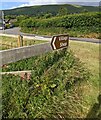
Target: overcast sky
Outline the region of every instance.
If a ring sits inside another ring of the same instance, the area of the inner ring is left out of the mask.
[[[79,0],[70,0],[72,1],[68,0],[0,0],[0,8],[1,10],[4,9],[2,10],[6,9],[10,9],[18,7],[29,6],[36,5],[40,5],[55,4],[63,4],[61,3],[65,4],[66,2],[66,4],[74,2],[73,3],[75,2],[75,4],[78,3],[76,4],[87,5],[96,5],[94,6],[98,5],[100,0],[89,0],[89,3],[88,0],[81,0],[83,1]],[[80,3],[83,2],[85,3]]]

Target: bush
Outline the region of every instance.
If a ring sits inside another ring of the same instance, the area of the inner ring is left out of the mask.
[[[46,19],[41,19],[43,20],[39,19],[41,20],[35,19],[30,19],[32,18],[24,20],[23,20],[20,25],[22,27],[45,27],[43,28],[50,27],[62,27],[69,28],[76,27],[74,28],[83,27],[94,26],[98,27],[99,25],[100,20],[99,19],[99,15],[100,17],[99,13],[83,13],[81,14],[67,15],[60,17],[54,17]]]

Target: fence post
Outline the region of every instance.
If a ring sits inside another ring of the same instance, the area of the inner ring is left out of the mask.
[[[31,40],[30,43],[29,45],[31,45]]]
[[[24,46],[23,45],[23,37],[24,36],[20,35],[18,37],[18,47]]]
[[[13,48],[13,43],[11,41],[11,48]]]
[[[20,35],[21,42],[21,46],[23,46],[23,37],[24,36]]]
[[[20,46],[20,34],[18,37],[18,42],[17,40],[18,46],[19,48]]]

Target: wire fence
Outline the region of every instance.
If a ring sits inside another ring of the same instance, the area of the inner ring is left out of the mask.
[[[17,40],[12,42],[8,41],[6,42],[4,41],[0,42],[0,50],[3,50],[15,48],[26,46],[28,46],[36,44],[36,41],[32,39],[27,39],[29,40],[23,39],[23,36],[19,35]]]
[[[0,43],[0,49],[3,50],[8,49],[17,48],[18,46],[13,44],[13,43],[8,44],[4,43]]]

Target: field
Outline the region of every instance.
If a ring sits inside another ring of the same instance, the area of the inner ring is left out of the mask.
[[[20,101],[14,104],[13,102],[18,99],[22,100],[27,99],[20,94],[19,96],[18,91],[13,92],[14,96],[15,94],[15,100],[14,98],[12,102],[11,100],[12,105],[18,106],[16,109],[18,113],[13,112],[13,106],[11,107],[12,111],[11,109],[12,114],[9,114],[9,117],[15,116],[16,117],[20,116],[25,118],[28,117],[38,118],[42,117],[46,119],[51,117],[59,119],[60,118],[64,118],[69,117],[76,118],[80,117],[84,118],[90,113],[89,117],[97,117],[95,116],[99,113],[95,113],[93,116],[94,111],[91,112],[92,107],[93,109],[94,104],[98,102],[97,98],[99,94],[99,46],[100,45],[96,44],[81,42],[76,42],[70,41],[70,47],[68,51],[64,51],[49,53],[48,55],[44,55],[39,57],[35,57],[18,62],[8,65],[8,68],[2,70],[5,71],[27,70],[26,69],[32,70],[32,81],[34,80],[34,86],[38,91],[33,90],[33,94],[35,94],[34,103],[31,100],[33,95],[32,94],[30,98],[25,110],[23,112],[19,112],[19,105],[25,105],[25,103],[21,102],[20,104]],[[6,79],[10,79],[9,84],[10,85],[12,89],[14,89],[12,85],[10,84],[14,84],[16,90],[17,89],[18,89],[16,85],[18,84],[22,84],[22,92],[26,91],[28,83],[21,82],[19,76],[17,79],[13,76],[3,76],[3,79],[6,83],[8,80]],[[65,83],[67,79],[71,81],[72,79],[72,82],[67,84]],[[70,85],[71,87],[70,88],[66,88],[66,85]],[[54,93],[50,90],[55,89]],[[12,80],[17,81],[13,83]],[[57,88],[57,84],[58,82],[59,86]],[[10,100],[13,96],[11,94]],[[32,113],[36,110],[35,114]],[[29,84],[33,85],[33,82]],[[4,114],[7,112],[10,110],[4,112]],[[30,111],[31,114],[27,113]],[[83,64],[80,62],[82,60]],[[73,55],[71,52],[72,49]],[[26,94],[28,96],[27,91]],[[43,96],[44,94],[44,98],[43,100]],[[35,102],[37,99],[37,103]],[[63,80],[64,82],[60,81]],[[77,80],[77,82],[74,81]],[[64,61],[63,63],[61,62]],[[40,70],[39,68],[40,65]],[[55,71],[55,76],[54,74]],[[35,108],[32,107],[34,106]]]
[[[11,49],[11,48],[15,48],[19,47],[18,44],[18,38],[16,37],[10,37],[4,36],[0,36],[0,50]],[[23,46],[27,46],[31,45],[38,44],[45,42],[47,41],[45,41],[37,40],[24,38],[23,40],[24,42],[23,41]]]

